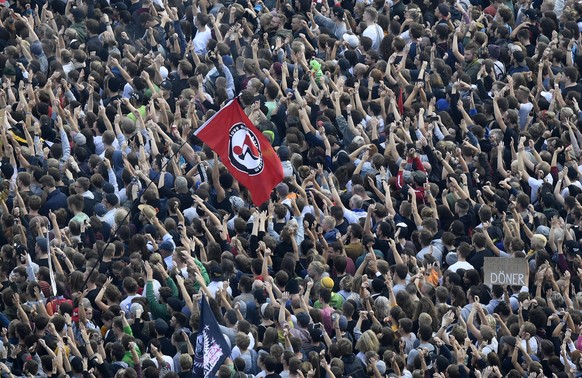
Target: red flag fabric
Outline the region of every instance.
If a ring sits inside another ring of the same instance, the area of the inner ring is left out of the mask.
[[[405,115],[404,114],[404,97],[403,99],[404,94],[402,88],[399,89],[399,94],[397,100],[397,104],[398,110],[401,116]]]
[[[283,180],[284,175],[281,161],[267,139],[252,123],[244,112],[237,99],[234,99],[195,131],[195,135],[208,145],[212,150],[216,152],[227,169],[235,179],[249,190],[254,204],[259,205],[268,200],[274,187]]]

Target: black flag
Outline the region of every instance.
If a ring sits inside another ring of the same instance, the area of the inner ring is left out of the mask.
[[[204,295],[203,296],[200,307],[200,322],[198,334],[196,340],[194,364],[194,377],[214,377],[216,373],[226,358],[230,356],[231,351],[225,338],[221,331],[214,315]]]

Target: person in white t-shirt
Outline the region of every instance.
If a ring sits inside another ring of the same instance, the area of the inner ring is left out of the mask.
[[[521,139],[518,148],[518,167],[521,174],[521,179],[527,182],[531,189],[530,194],[531,203],[535,203],[538,199],[538,190],[545,181],[551,185],[553,184],[553,178],[551,174],[551,168],[550,164],[544,161],[538,163],[533,167],[535,172],[534,176],[530,176],[525,168],[526,166],[525,159],[526,159],[523,141]],[[530,162],[530,165],[534,164]]]
[[[208,16],[200,13],[195,17],[194,21],[197,31],[195,36],[193,40],[194,48],[195,53],[199,55],[203,55],[207,53],[207,45],[211,38],[212,40],[211,30],[208,26],[210,20]]]
[[[458,258],[457,262],[449,266],[448,270],[455,273],[458,269],[462,269],[466,271],[474,269],[474,268],[470,263],[465,260],[469,255],[471,251],[471,246],[465,242],[461,242],[457,250],[457,258]]]
[[[520,129],[523,130],[526,126],[530,112],[533,110],[534,106],[532,102],[530,102],[530,90],[526,86],[520,85],[516,91],[515,89],[515,95],[519,102],[519,113],[518,120]],[[513,82],[510,78],[512,77],[508,77],[508,81]]]
[[[362,35],[368,37],[372,40],[372,50],[379,51],[380,46],[381,42],[384,37],[384,32],[380,26],[376,23],[378,18],[378,13],[376,9],[372,7],[367,7],[364,12],[363,19],[367,26]]]
[[[223,272],[221,266],[215,263],[210,269],[210,276],[211,282],[206,286],[210,294],[214,298],[216,297],[216,293],[224,287],[223,282],[224,284],[223,277]],[[227,289],[228,294],[232,296],[232,290],[230,286]]]
[[[127,318],[131,315],[130,309],[132,302],[133,298],[141,297],[137,292],[139,287],[137,281],[132,277],[126,277],[123,281],[123,288],[127,296],[120,304],[121,310],[125,311]]]
[[[115,226],[115,215],[118,210],[117,206],[119,202],[118,197],[113,193],[108,193],[103,197],[102,203],[105,207],[107,211],[104,217],[104,221],[111,226]]]

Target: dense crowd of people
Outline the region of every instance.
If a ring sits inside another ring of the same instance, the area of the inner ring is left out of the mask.
[[[568,0],[444,0],[242,1],[190,0],[62,1],[1,0],[0,5],[0,213],[0,369],[3,377],[199,377],[196,355],[202,304],[210,306],[227,344],[225,361],[212,375],[222,378],[503,377],[582,377],[582,124],[581,118],[582,4]],[[265,203],[253,203],[249,190],[238,183],[213,151],[193,133],[230,101],[238,101],[251,121],[276,149],[285,177]],[[484,268],[487,257],[520,259],[530,271],[525,285],[485,285]]]

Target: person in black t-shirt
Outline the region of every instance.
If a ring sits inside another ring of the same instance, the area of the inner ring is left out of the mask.
[[[485,235],[479,232],[475,232],[472,239],[473,245],[475,249],[475,253],[468,261],[475,269],[477,272],[481,272],[485,261],[485,257],[493,257],[495,256],[491,250],[486,247],[487,243]]]

